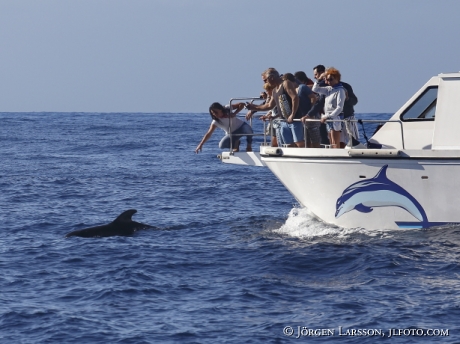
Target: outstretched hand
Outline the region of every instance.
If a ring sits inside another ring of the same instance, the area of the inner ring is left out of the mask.
[[[202,151],[202,145],[198,145],[196,149],[195,150],[196,155],[197,154],[201,151]]]
[[[251,103],[247,102],[245,106],[247,108],[245,109],[252,110],[252,111],[257,109],[255,109],[255,105]]]
[[[250,110],[251,111],[248,111],[245,117],[245,118],[247,121],[251,119],[253,117],[254,111]]]
[[[270,116],[264,115],[263,115],[259,117],[259,121],[260,120],[266,121],[270,119]]]
[[[304,124],[306,123],[309,118],[310,120],[310,116],[308,115],[306,115],[302,117],[301,120]]]

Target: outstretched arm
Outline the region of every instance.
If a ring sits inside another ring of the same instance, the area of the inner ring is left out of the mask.
[[[243,108],[244,110],[245,104],[243,103],[235,103],[237,104],[232,104],[231,108],[235,111],[231,111],[229,117],[235,117]]]
[[[207,140],[211,137],[214,131],[217,127],[213,124],[211,124],[209,129],[208,130],[208,131],[204,136],[201,141],[199,145],[196,147],[195,152],[196,153],[198,154],[202,149],[202,147]]]
[[[257,105],[249,103],[246,103],[246,107],[248,110],[263,111],[270,110],[274,108],[276,104],[274,98],[270,98],[270,100],[269,101],[264,103],[265,104]]]

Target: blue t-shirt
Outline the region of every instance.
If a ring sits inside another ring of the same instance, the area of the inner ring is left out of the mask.
[[[306,85],[302,84],[298,87],[299,104],[299,108],[303,118],[310,110],[312,106],[311,101],[309,95],[310,95],[314,92]]]

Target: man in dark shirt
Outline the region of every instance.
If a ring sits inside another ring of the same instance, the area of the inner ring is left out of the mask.
[[[313,105],[311,109],[307,115],[311,118],[315,118],[320,119],[322,114],[324,113],[325,95],[318,95],[317,101]],[[322,73],[324,73],[325,69],[324,65],[318,65],[313,68],[313,75],[315,79],[319,82],[319,85],[323,87],[327,85],[324,80],[320,80],[319,78]],[[330,143],[328,136],[327,128],[325,123],[321,123],[319,128],[320,132],[320,138],[321,144],[325,145],[329,145]]]
[[[315,119],[319,120],[322,116],[318,110],[312,110],[312,100],[315,105],[318,101],[318,96],[314,93],[312,95],[316,95],[308,98],[308,103],[303,113],[302,121],[305,124],[307,133],[306,139],[307,143],[307,147],[312,148],[320,148],[321,141],[320,128],[321,123],[318,121],[309,121],[306,119]],[[294,74],[296,78],[301,85],[299,88],[301,87],[310,89],[309,83],[312,82],[303,71],[299,71]],[[323,108],[324,106],[324,96],[323,98]]]
[[[350,121],[351,120],[355,120],[354,113],[354,106],[358,103],[358,99],[354,93],[352,88],[350,84],[341,81],[342,84],[346,91],[347,95],[343,109],[344,119],[349,121],[344,122],[344,130],[342,130],[341,138],[341,142],[340,144],[341,148],[345,148],[346,142],[350,146],[356,146],[360,144],[359,140],[359,133],[356,122]]]

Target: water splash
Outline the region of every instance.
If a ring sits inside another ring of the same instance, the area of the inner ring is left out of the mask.
[[[294,207],[289,213],[285,223],[278,229],[273,230],[276,233],[286,235],[297,238],[304,239],[308,239],[322,237],[334,237],[343,239],[349,237],[354,234],[363,234],[369,236],[381,235],[383,231],[377,230],[369,230],[361,228],[348,229],[325,223],[317,218],[316,218],[314,214],[306,208],[298,207]]]

